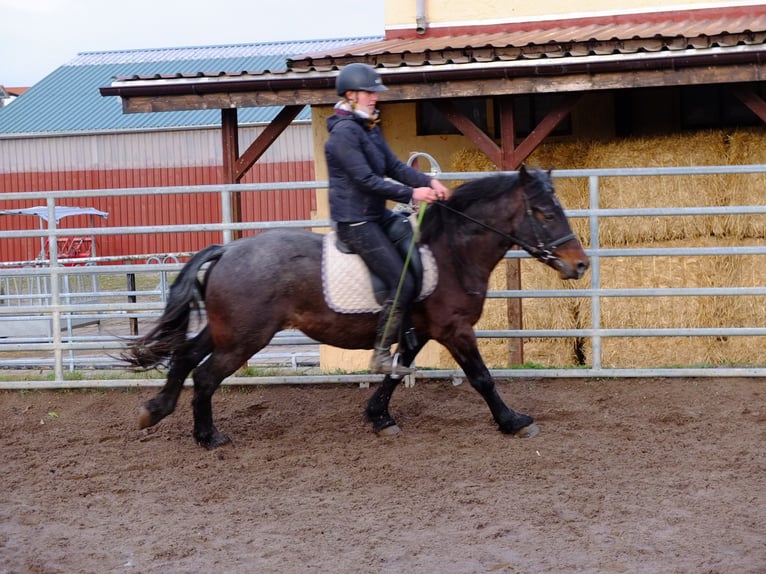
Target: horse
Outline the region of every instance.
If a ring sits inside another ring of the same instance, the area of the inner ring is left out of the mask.
[[[230,438],[215,427],[211,399],[222,381],[236,371],[283,329],[297,329],[318,342],[347,349],[372,349],[378,320],[376,312],[349,314],[330,309],[323,296],[321,260],[323,235],[302,229],[272,229],[221,245],[210,245],[189,258],[172,284],[163,314],[148,333],[130,343],[122,358],[137,370],[167,366],[167,380],[159,392],[140,407],[139,428],[152,427],[174,411],[187,375],[193,371],[193,436],[199,445],[211,449],[230,443]],[[502,399],[480,353],[473,327],[481,315],[491,272],[512,246],[518,246],[557,272],[562,279],[579,279],[587,271],[590,261],[556,197],[550,171],[522,167],[519,171],[493,174],[458,185],[448,199],[430,204],[422,217],[418,242],[429,247],[438,268],[438,282],[431,294],[408,309],[417,340],[399,343],[401,363],[409,367],[426,342],[433,339],[448,349],[475,390],[482,396],[501,432],[522,437],[535,435],[538,430],[531,416],[511,410]],[[389,409],[389,401],[402,378],[386,374],[369,399],[364,412],[374,432],[383,435],[401,432]],[[196,334],[188,334],[190,319],[204,307],[206,325]]]

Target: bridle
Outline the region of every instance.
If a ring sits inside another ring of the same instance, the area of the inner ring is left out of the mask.
[[[530,207],[527,195],[522,191],[525,213],[527,217],[531,219],[536,243],[536,245],[531,245],[520,239],[483,222],[479,221],[463,212],[453,208],[442,201],[433,202],[434,204],[455,214],[460,216],[473,223],[489,230],[502,237],[512,244],[516,244],[540,261],[544,263],[548,263],[559,259],[554,254],[555,249],[567,242],[576,238],[575,234],[571,232],[559,238],[545,242],[541,237],[543,227],[534,216]]]

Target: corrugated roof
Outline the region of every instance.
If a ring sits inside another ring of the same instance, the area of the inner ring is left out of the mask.
[[[218,71],[188,75],[178,72],[152,76],[137,74],[121,77],[101,91],[105,95],[118,95],[124,98],[178,96],[191,93],[202,94],[266,91],[284,93],[287,101],[296,89],[326,91],[332,96],[332,81],[336,71],[351,62],[365,62],[384,69],[386,84],[428,83],[479,77],[482,71],[489,77],[522,77],[526,75],[558,75],[620,71],[675,67],[761,64],[766,50],[766,4],[741,7],[709,8],[651,13],[612,15],[553,21],[523,22],[431,29],[419,36],[415,31],[389,31],[386,37],[330,49],[321,49],[288,58],[287,70],[250,70],[245,73],[229,74]]]
[[[445,30],[419,36],[376,40],[366,44],[342,47],[336,50],[320,51],[289,60],[289,68],[293,72],[327,71],[360,59],[385,68],[428,66],[527,59],[638,53],[766,44],[766,6],[750,6],[745,10],[676,12],[664,14],[592,19],[573,22],[529,23],[484,27],[468,32],[465,28],[453,31]]]
[[[182,112],[161,112],[149,114],[123,114],[120,99],[100,96],[99,87],[110,83],[114,77],[131,76],[154,77],[175,74],[240,74],[247,70],[283,72],[289,57],[309,52],[337,50],[346,45],[370,42],[377,38],[360,38],[177,48],[81,53],[30,88],[12,103],[0,109],[0,135],[44,134],[220,126],[220,110],[205,110]],[[275,117],[280,107],[241,108],[238,115],[240,124],[268,123]],[[298,116],[297,120],[308,120],[310,116],[307,108]]]

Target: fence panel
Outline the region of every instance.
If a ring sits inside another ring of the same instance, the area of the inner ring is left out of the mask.
[[[581,232],[592,262],[588,285],[489,291],[487,300],[519,298],[531,303],[536,300],[560,300],[576,306],[588,322],[572,326],[513,329],[477,328],[479,339],[521,338],[532,347],[532,341],[562,340],[584,342],[586,362],[565,367],[491,369],[494,376],[531,377],[614,377],[671,376],[721,377],[766,376],[758,360],[735,363],[701,359],[693,364],[656,366],[648,356],[627,367],[612,367],[611,342],[619,338],[646,339],[671,347],[678,338],[704,338],[727,343],[745,339],[763,347],[766,287],[760,285],[710,284],[679,284],[677,274],[671,273],[667,284],[643,285],[637,284],[609,285],[615,276],[629,281],[631,274],[619,271],[650,261],[656,266],[675,258],[687,258],[701,269],[719,267],[721,261],[745,261],[745,269],[766,268],[762,261],[766,248],[758,227],[766,211],[766,205],[737,205],[735,196],[730,205],[644,207],[602,207],[608,183],[634,177],[650,186],[655,178],[694,176],[702,179],[741,174],[765,174],[766,165],[590,170],[557,170],[552,173],[557,183],[567,181],[587,182],[587,206],[566,211]],[[230,241],[235,231],[253,231],[277,227],[322,228],[330,224],[324,220],[232,222],[231,192],[253,194],[275,190],[326,188],[326,181],[305,182],[0,194],[0,209],[19,200],[43,201],[49,213],[46,225],[22,230],[0,230],[0,240],[15,238],[49,246],[34,260],[0,263],[0,370],[33,369],[44,376],[41,380],[0,380],[0,388],[52,388],[100,386],[154,386],[163,383],[160,379],[99,377],[83,380],[76,376],[83,368],[113,369],[122,366],[118,358],[127,338],[134,337],[162,312],[168,286],[190,253],[182,250],[165,253],[63,257],[58,248],[73,238],[156,234],[205,233],[222,242]],[[54,213],[63,199],[87,202],[90,198],[155,196],[177,194],[207,194],[209,202],[220,205],[221,222],[205,224],[143,225],[88,228],[59,228]],[[755,231],[735,243],[705,239],[690,245],[629,246],[602,243],[612,221],[675,222],[698,225],[707,218],[725,219],[746,217]],[[746,304],[746,320],[739,318],[727,324],[724,313],[708,327],[697,324],[645,327],[637,317],[614,315],[614,301],[642,301],[653,298],[664,303],[700,306],[699,314]],[[366,383],[379,380],[377,375],[288,374],[256,377],[231,377],[228,383],[249,384],[348,382]],[[282,353],[269,350],[272,358],[296,366],[316,363],[316,343],[296,332],[284,332],[275,337],[274,346],[288,345],[293,351]],[[417,378],[463,378],[460,370],[420,370]],[[487,173],[439,173],[444,181],[468,180]],[[505,256],[509,259],[529,259],[526,254],[512,249]]]

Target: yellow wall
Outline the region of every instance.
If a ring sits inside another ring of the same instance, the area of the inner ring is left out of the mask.
[[[536,2],[512,2],[508,0],[485,0],[481,2],[468,2],[464,0],[425,0],[425,15],[429,25],[442,26],[468,25],[488,21],[482,23],[494,23],[595,16],[609,14],[639,13],[699,8],[729,6],[746,6],[760,3],[753,0],[738,0],[727,2],[708,0],[687,0],[672,2],[657,0],[624,0],[617,5],[613,0],[587,0],[586,2],[574,4],[570,1],[558,0],[540,0]],[[385,0],[385,21],[386,29],[415,28],[416,12],[417,0]]]

